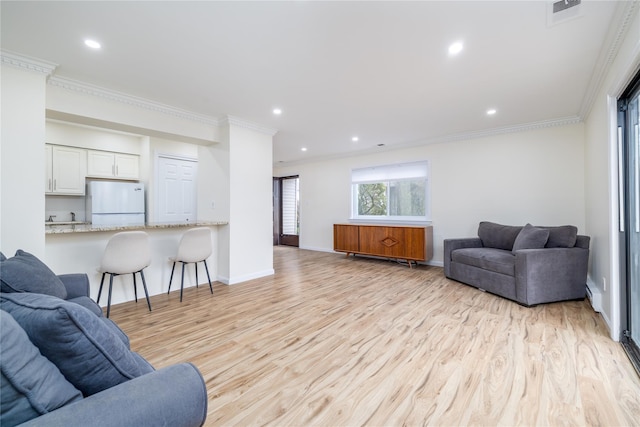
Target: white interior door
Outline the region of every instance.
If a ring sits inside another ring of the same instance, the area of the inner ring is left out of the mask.
[[[164,223],[175,223],[196,222],[197,203],[196,194],[197,160],[158,156],[158,221]]]

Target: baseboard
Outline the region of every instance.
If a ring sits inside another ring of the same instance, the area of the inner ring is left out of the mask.
[[[590,302],[593,309],[597,312],[603,314],[602,306],[602,294],[600,290],[591,279],[590,277],[587,277],[587,282],[586,286],[587,290],[587,296]],[[606,322],[607,318],[603,315],[603,319],[604,317]]]
[[[216,279],[224,284],[229,285],[233,285],[239,283],[272,275],[276,274],[274,268],[239,276],[235,276],[231,278],[224,276],[218,275]]]
[[[318,247],[304,246],[300,246],[299,249],[306,250],[322,252],[331,253],[339,253],[337,252],[336,252],[331,249]]]

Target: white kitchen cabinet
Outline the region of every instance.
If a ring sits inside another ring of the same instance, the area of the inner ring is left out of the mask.
[[[128,154],[94,150],[88,150],[88,156],[87,177],[122,179],[129,179],[134,180],[139,179],[139,155]]]
[[[85,195],[85,178],[87,167],[87,163],[86,150],[72,147],[52,145],[45,144],[46,171],[45,182],[45,194],[72,195]]]

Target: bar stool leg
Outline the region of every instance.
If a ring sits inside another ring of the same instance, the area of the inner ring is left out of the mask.
[[[143,285],[144,290],[148,306],[150,312],[151,311],[152,311],[148,293],[145,278],[142,270],[140,270],[140,274],[142,279]],[[135,272],[134,275],[135,277]]]
[[[194,265],[195,271],[196,285],[197,289],[199,287],[198,272],[197,266],[197,262],[195,262]]]
[[[206,259],[202,262],[204,263],[207,276],[210,288],[211,293],[213,294],[213,292],[212,285],[209,273],[207,264]]]
[[[185,265],[185,264],[186,263],[182,262],[182,276],[181,283],[180,298],[180,302],[182,302],[183,296],[184,277]]]
[[[167,294],[171,293],[170,292],[171,285],[172,281],[172,279],[174,272],[176,262],[174,260],[173,264],[170,277],[170,281]]]
[[[135,273],[136,272],[132,273],[133,279],[134,292],[135,300],[136,304],[138,302],[137,295],[137,286]]]
[[[109,318],[110,314],[110,310],[112,291],[112,287],[114,274],[110,273],[109,272],[110,276],[109,288],[108,297],[107,316],[105,317]]]
[[[103,287],[104,280],[106,273],[103,272],[98,294],[97,301],[96,301],[99,305],[100,297],[101,299],[101,294]]]

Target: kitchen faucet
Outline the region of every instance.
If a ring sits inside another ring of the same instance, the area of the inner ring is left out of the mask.
[[[74,212],[70,212],[71,216],[71,221],[74,222],[75,222],[75,218],[76,214]]]
[[[56,217],[56,216],[57,215],[50,215],[47,221],[47,222],[51,222],[55,221],[52,219]]]

